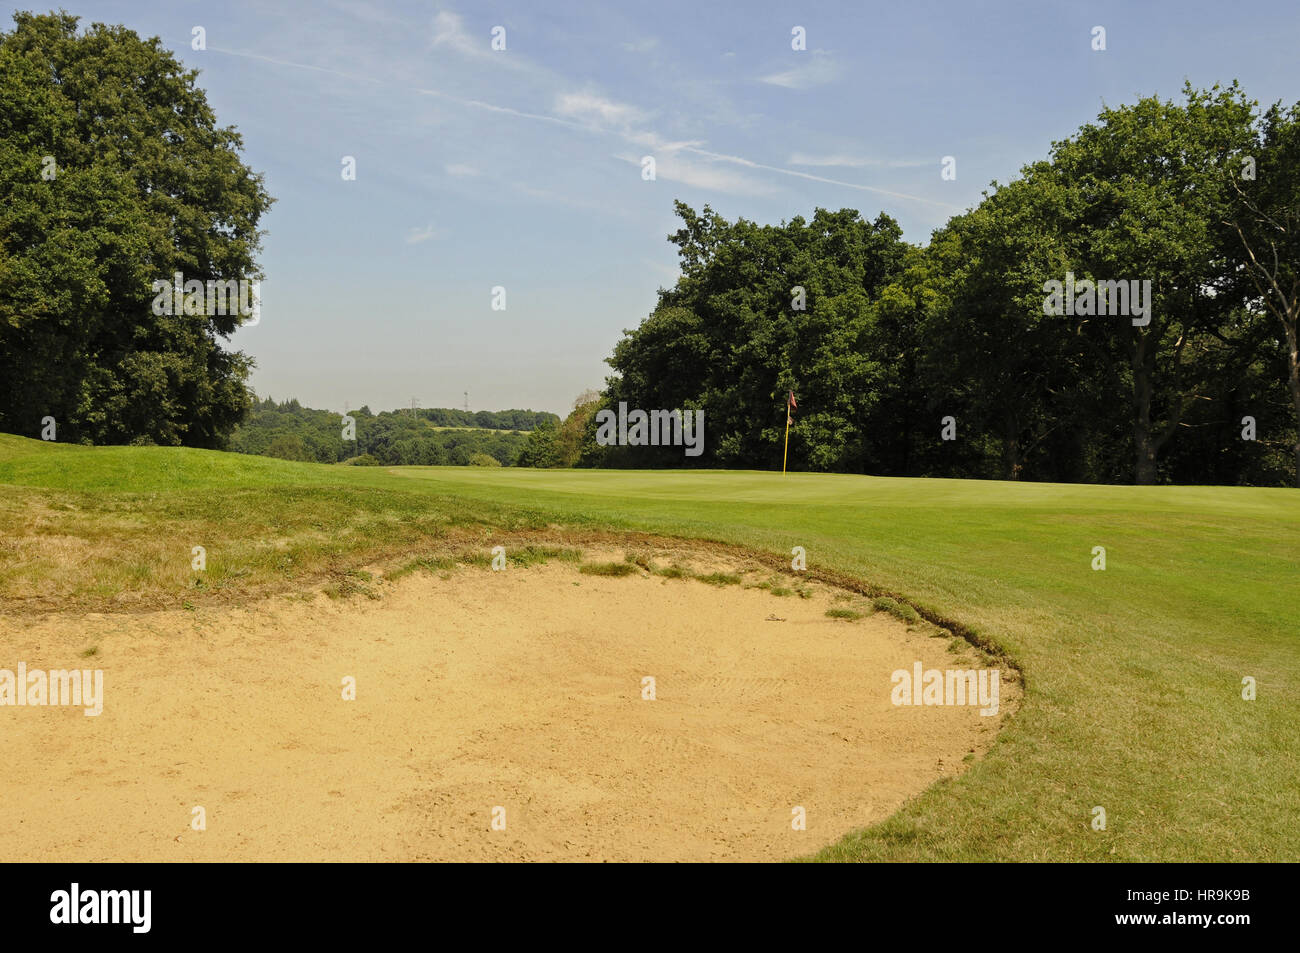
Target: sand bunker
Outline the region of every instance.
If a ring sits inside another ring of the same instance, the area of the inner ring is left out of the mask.
[[[902,668],[978,668],[980,660],[880,612],[852,622],[826,617],[826,609],[854,604],[827,587],[810,585],[810,598],[638,573],[622,579],[580,574],[571,563],[497,571],[466,567],[372,584],[380,598],[275,597],[248,607],[126,614],[60,614],[0,621],[0,669],[103,669],[103,714],[87,718],[79,707],[0,707],[5,769],[0,781],[0,855],[13,861],[422,860],[776,860],[803,855],[884,817],[940,777],[955,775],[988,746],[1020,693],[1004,666],[998,717],[981,717],[977,706],[894,706],[890,673]],[[356,700],[343,700],[345,676],[355,678]],[[203,807],[207,830],[193,830],[194,807]],[[806,814],[806,831],[793,828],[796,807]],[[654,700],[644,698],[646,676],[654,679]]]

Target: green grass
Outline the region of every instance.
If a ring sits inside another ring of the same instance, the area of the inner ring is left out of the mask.
[[[771,554],[771,567],[788,569],[793,545],[806,547],[810,576],[861,582],[860,593],[914,608],[931,623],[1009,653],[1024,673],[1026,698],[989,753],[955,781],[934,786],[888,819],[819,853],[825,860],[1300,860],[1300,814],[1293,806],[1300,771],[1300,494],[1288,489],[1082,486],[717,471],[535,471],[506,468],[344,468],[166,448],[76,448],[0,435],[0,596],[11,609],[202,604],[296,587],[384,559],[400,562],[526,544],[567,546],[615,533],[694,537]],[[207,572],[190,570],[191,546],[207,547]],[[1105,806],[1109,830],[1091,831],[1090,811]],[[1107,570],[1090,570],[1092,546],[1107,548]],[[1242,677],[1258,679],[1258,700],[1241,700]]]
[[[833,607],[825,611],[825,615],[831,618],[853,621],[863,617],[863,613],[850,609],[839,607]]]

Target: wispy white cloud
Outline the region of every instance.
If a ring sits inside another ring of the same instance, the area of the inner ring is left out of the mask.
[[[492,35],[485,30],[480,36],[466,30],[463,18],[458,14],[444,9],[435,15],[433,26],[432,47],[436,49],[451,50],[463,57],[474,60],[489,61],[495,66],[541,74],[550,74],[546,70],[509,48],[507,31],[507,48],[503,50],[492,49]]]
[[[936,160],[898,159],[887,159],[841,154],[835,154],[818,156],[795,152],[788,160],[788,164],[812,167],[883,168],[916,168],[939,164]]]
[[[432,44],[434,48],[449,48],[465,56],[477,56],[490,54],[490,37],[474,38],[465,30],[462,17],[453,12],[444,10],[438,12],[434,17]]]
[[[375,78],[339,70],[332,68],[301,63],[249,52],[232,50],[218,47],[209,47],[212,52],[294,68],[324,73],[352,80],[379,85],[390,85],[383,81]]]
[[[434,225],[431,223],[423,228],[411,228],[405,240],[406,244],[418,244],[439,237]]]
[[[458,177],[471,177],[481,175],[480,170],[471,165],[462,163],[452,163],[445,166],[445,170],[447,174]]]
[[[801,90],[832,83],[839,75],[840,69],[829,52],[822,50],[815,50],[808,54],[796,53],[802,58],[802,62],[790,69],[761,77],[759,82],[791,89]]]
[[[655,178],[679,183],[694,188],[731,194],[754,196],[771,194],[774,190],[770,184],[713,162],[694,162],[680,154],[682,150],[672,152],[659,152],[655,154]],[[641,157],[624,153],[615,155],[618,160],[637,165],[641,164]]]
[[[212,48],[216,52],[297,68],[327,73],[369,83],[405,89],[410,92],[438,98],[468,108],[561,126],[589,133],[616,135],[627,143],[650,149],[656,157],[658,177],[699,188],[749,195],[770,194],[773,190],[771,186],[751,176],[740,175],[718,166],[725,164],[926,204],[950,211],[963,211],[962,207],[945,202],[874,186],[840,180],[758,162],[743,157],[706,150],[700,140],[672,141],[649,129],[635,127],[646,115],[639,108],[589,92],[561,94],[556,101],[556,110],[564,109],[568,115],[531,112],[476,99],[468,99],[434,89],[405,86],[330,68],[314,66],[257,54]],[[459,43],[458,34],[453,30],[447,33],[447,45]],[[709,161],[705,163],[691,163],[683,154],[690,154]],[[640,158],[620,155],[620,159],[640,163]]]
[[[574,119],[591,121],[614,126],[626,126],[643,120],[644,114],[637,108],[628,104],[616,102],[602,96],[586,92],[561,94],[556,100],[555,111],[563,116]]]
[[[784,175],[841,187],[883,195],[894,198],[923,203],[953,211],[965,211],[962,207],[946,202],[858,183],[853,183],[789,169],[754,162],[743,157],[720,154],[701,149],[688,147],[684,150],[719,161],[732,163],[743,167],[768,171]]]
[[[665,139],[661,136],[651,131],[630,131],[623,136],[629,143],[645,147],[655,152],[673,153],[689,147],[699,147],[704,145],[703,140],[674,141]]]

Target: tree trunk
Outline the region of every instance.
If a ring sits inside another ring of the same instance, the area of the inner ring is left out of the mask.
[[[1296,475],[1295,479],[1297,488],[1300,488],[1300,341],[1297,332],[1297,322],[1293,319],[1289,324],[1285,324],[1289,358],[1289,382],[1295,415],[1297,434],[1295,453]]]
[[[1146,360],[1146,337],[1139,332],[1133,362],[1134,413],[1134,435],[1136,456],[1135,481],[1136,485],[1153,485],[1156,481],[1156,445],[1151,429],[1152,374]]]
[[[1007,480],[1018,481],[1022,466],[1018,433],[1019,428],[1014,420],[1008,419],[1004,422],[1003,449],[1003,469]]]
[[[1014,439],[1004,444],[1004,470],[1006,474],[1006,480],[1017,481],[1023,468],[1018,449],[1018,442]]]

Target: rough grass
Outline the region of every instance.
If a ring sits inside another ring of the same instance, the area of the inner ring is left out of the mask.
[[[742,577],[736,573],[716,572],[705,574],[694,574],[694,578],[701,582],[715,586],[720,586],[739,585],[742,581]]]
[[[919,622],[921,618],[916,609],[912,606],[889,597],[877,597],[872,604],[874,609],[886,612],[909,624]]]
[[[825,615],[831,618],[853,621],[863,618],[863,613],[851,609],[840,607],[834,607],[826,610]]]
[[[683,567],[676,565],[666,566],[657,567],[652,571],[657,575],[662,576],[666,578],[679,579],[689,578],[691,574],[689,570]]]
[[[638,573],[638,567],[634,564],[626,562],[604,562],[602,563],[584,563],[578,566],[579,572],[590,575],[617,577],[632,575]]]

